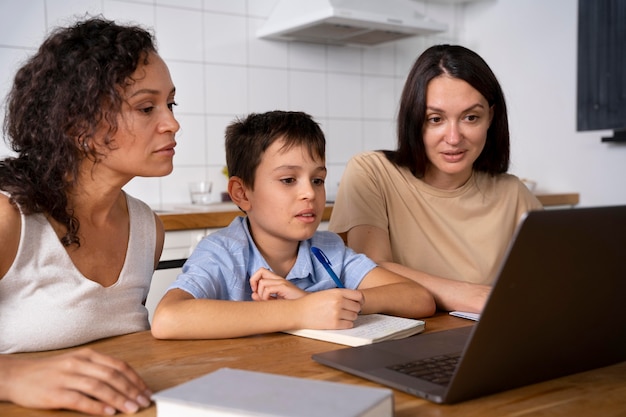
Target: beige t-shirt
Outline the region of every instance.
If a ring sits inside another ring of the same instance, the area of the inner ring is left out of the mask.
[[[452,279],[484,284],[492,283],[518,222],[527,211],[542,208],[541,204],[518,178],[509,174],[491,175],[475,172],[465,185],[455,190],[443,190],[432,187],[416,177],[407,169],[395,166],[380,152],[367,152],[356,156],[349,161],[342,178],[328,228],[337,233],[343,233],[358,225],[370,225],[389,231],[393,261],[400,264],[434,275]]]

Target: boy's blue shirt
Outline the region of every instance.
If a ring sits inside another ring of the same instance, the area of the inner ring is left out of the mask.
[[[168,289],[179,288],[197,298],[242,301],[252,301],[249,277],[261,267],[270,269],[251,237],[246,217],[236,217],[229,226],[203,238],[183,266],[182,272]],[[332,268],[347,288],[356,289],[367,274],[378,265],[362,254],[358,254],[344,245],[343,241],[335,232],[317,231],[312,238],[300,242],[296,263],[286,278],[296,286],[306,291],[311,292],[334,288],[336,285],[328,273],[311,252],[311,245],[321,249],[331,262]]]

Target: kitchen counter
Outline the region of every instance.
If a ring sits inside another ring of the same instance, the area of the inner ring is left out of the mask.
[[[243,214],[234,203],[215,203],[203,206],[187,205],[171,206],[167,206],[155,211],[159,216],[163,223],[166,231],[197,229],[222,228],[228,226],[234,218]],[[332,210],[332,205],[328,205],[325,209],[322,216],[322,221],[329,221]]]
[[[190,205],[178,205],[166,206],[156,211],[163,222],[166,231],[198,229],[220,228],[228,225],[234,218],[243,214],[234,203],[216,203],[204,206]],[[569,193],[567,194],[541,194],[536,196],[544,206],[573,206],[579,203],[579,193]],[[322,221],[329,221],[332,210],[332,205],[327,205],[322,216]]]

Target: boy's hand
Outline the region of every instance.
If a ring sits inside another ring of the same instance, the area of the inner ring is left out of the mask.
[[[347,329],[353,327],[353,323],[359,315],[364,299],[362,291],[347,289],[331,289],[307,294],[307,296],[297,301],[300,308],[297,317],[301,319],[299,328],[322,329]]]
[[[9,400],[25,407],[45,409],[68,409],[90,414],[107,415],[115,414],[117,410],[124,413],[133,413],[149,405],[151,393],[139,375],[124,362],[86,348],[49,358],[41,359],[19,359],[8,361],[10,377]]]
[[[284,278],[272,272],[265,268],[261,268],[253,274],[250,279],[250,283],[252,290],[252,298],[256,301],[262,301],[280,299],[297,299],[307,295],[307,292],[297,287]]]

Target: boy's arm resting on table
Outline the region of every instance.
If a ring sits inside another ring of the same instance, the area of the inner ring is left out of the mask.
[[[134,413],[140,408],[147,407],[150,403],[151,392],[139,376],[124,362],[98,353],[88,348],[77,350],[47,358],[33,359],[0,355],[0,401],[9,401],[24,407],[40,409],[68,409],[90,414],[109,415],[115,414],[116,410],[126,413]]]
[[[170,289],[157,306],[152,324],[152,335],[160,339],[214,339],[238,337],[303,328],[326,329],[342,329],[351,328],[361,308],[363,296],[359,290],[335,289],[311,293],[297,299],[280,299],[264,301],[238,301],[207,299],[197,299],[182,289]]]
[[[365,276],[358,288],[363,293],[365,301],[362,307],[362,314],[380,313],[411,318],[421,318],[433,315],[436,309],[435,301],[430,293],[421,285],[403,276],[399,275],[381,267],[376,267]]]
[[[442,310],[449,311],[456,310],[481,313],[491,289],[490,286],[458,281],[432,275],[393,262],[390,244],[387,231],[374,226],[360,225],[348,230],[347,237],[348,246],[357,252],[364,253],[382,267],[419,283],[431,293],[435,300],[437,307]]]

